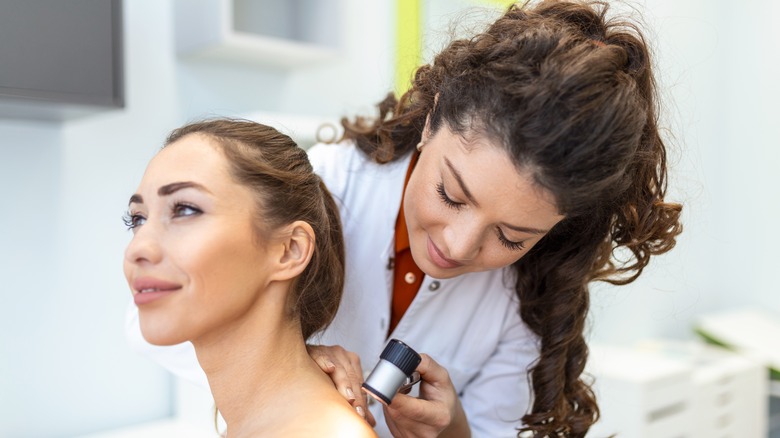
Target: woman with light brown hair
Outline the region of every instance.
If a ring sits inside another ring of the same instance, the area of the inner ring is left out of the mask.
[[[338,211],[322,180],[314,173],[305,153],[288,137],[267,126],[239,120],[211,120],[180,127],[170,135],[164,148],[151,160],[136,193],[131,196],[126,222],[134,235],[125,252],[124,270],[139,312],[140,329],[148,343],[167,346],[191,340],[220,412],[227,421],[227,437],[279,436],[323,436],[366,437],[377,436],[333,386],[330,379],[309,356],[304,340],[330,323],[340,302],[344,278],[344,250]]]

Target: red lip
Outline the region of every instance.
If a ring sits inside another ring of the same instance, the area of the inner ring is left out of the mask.
[[[427,244],[428,243],[427,247],[430,258],[433,264],[442,269],[452,269],[457,268],[463,266],[462,264],[447,258],[443,254],[433,242],[429,235]]]
[[[140,305],[147,304],[181,289],[181,285],[179,284],[157,279],[150,277],[140,277],[132,282],[131,286],[133,290],[134,301],[136,305]]]

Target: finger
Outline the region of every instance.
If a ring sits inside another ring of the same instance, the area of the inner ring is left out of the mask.
[[[331,346],[307,346],[309,354],[323,371],[327,373],[336,388],[342,395],[355,409],[358,414],[365,419],[372,427],[376,425],[376,420],[368,409],[368,399],[361,389],[363,378],[362,366],[358,355],[337,345]]]
[[[390,416],[393,421],[397,423],[415,424],[428,426],[440,431],[447,427],[451,421],[451,417],[446,406],[442,404],[401,394],[397,394],[393,399],[391,404],[385,407],[385,414]]]
[[[400,437],[404,435],[399,429],[394,418],[388,409],[388,405],[384,405],[383,407],[385,422],[393,437]]]
[[[343,368],[345,373],[344,376],[339,377],[344,380],[343,384],[349,387],[350,397],[350,401],[355,407],[360,406],[367,413],[367,401],[365,395],[361,389],[363,381],[362,369],[359,358],[356,354],[343,350],[339,363],[344,364]]]
[[[355,408],[357,413],[372,427],[376,427],[376,421],[371,411],[366,408],[362,406],[356,406]]]
[[[329,374],[334,386],[348,402],[353,403],[357,398],[354,388],[352,390],[352,380],[350,379],[350,375],[344,367],[340,365],[333,365],[333,370]]]
[[[366,395],[362,389],[358,389],[354,393],[354,399],[350,403],[355,407],[361,406],[365,410],[367,410],[368,402]],[[356,386],[356,388],[360,388],[362,387]]]
[[[362,389],[362,387],[355,384],[358,389],[354,391],[355,399],[350,402],[360,415],[365,418],[368,423],[373,426],[375,425],[375,421],[371,413],[368,408],[368,397]]]
[[[388,414],[394,419],[399,419],[403,418],[412,419],[418,422],[425,419],[429,406],[425,406],[427,402],[404,394],[395,394],[390,405],[385,406],[386,414]]]
[[[417,368],[417,370],[420,374],[421,379],[432,385],[437,386],[448,383],[450,379],[447,370],[426,354],[422,353],[421,355],[421,361]]]
[[[356,378],[361,385],[363,382],[362,366],[359,355],[352,353],[351,352],[348,356],[348,360],[356,374]]]
[[[322,355],[320,356],[312,356],[312,357],[323,372],[327,374],[331,374],[336,371],[336,365],[326,356]]]
[[[325,352],[325,351],[321,346],[313,345],[307,345],[306,347],[308,352],[310,356],[320,368],[324,373],[329,374],[335,370],[335,365]]]
[[[367,422],[368,422],[370,426],[375,427],[376,425],[376,421],[373,415],[370,410],[366,409],[365,412],[365,418]]]

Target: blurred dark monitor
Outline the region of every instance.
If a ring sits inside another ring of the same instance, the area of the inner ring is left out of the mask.
[[[62,120],[102,111],[124,107],[122,14],[122,0],[0,0],[0,118]]]

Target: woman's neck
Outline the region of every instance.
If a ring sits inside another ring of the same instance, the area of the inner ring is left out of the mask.
[[[288,415],[292,406],[285,401],[300,396],[300,391],[292,388],[308,384],[318,386],[329,381],[309,356],[298,324],[285,315],[284,304],[267,299],[257,303],[248,312],[228,326],[213,331],[193,341],[199,362],[206,373],[217,407],[228,425],[228,430],[231,438],[241,436],[243,430],[255,430],[274,423]]]

